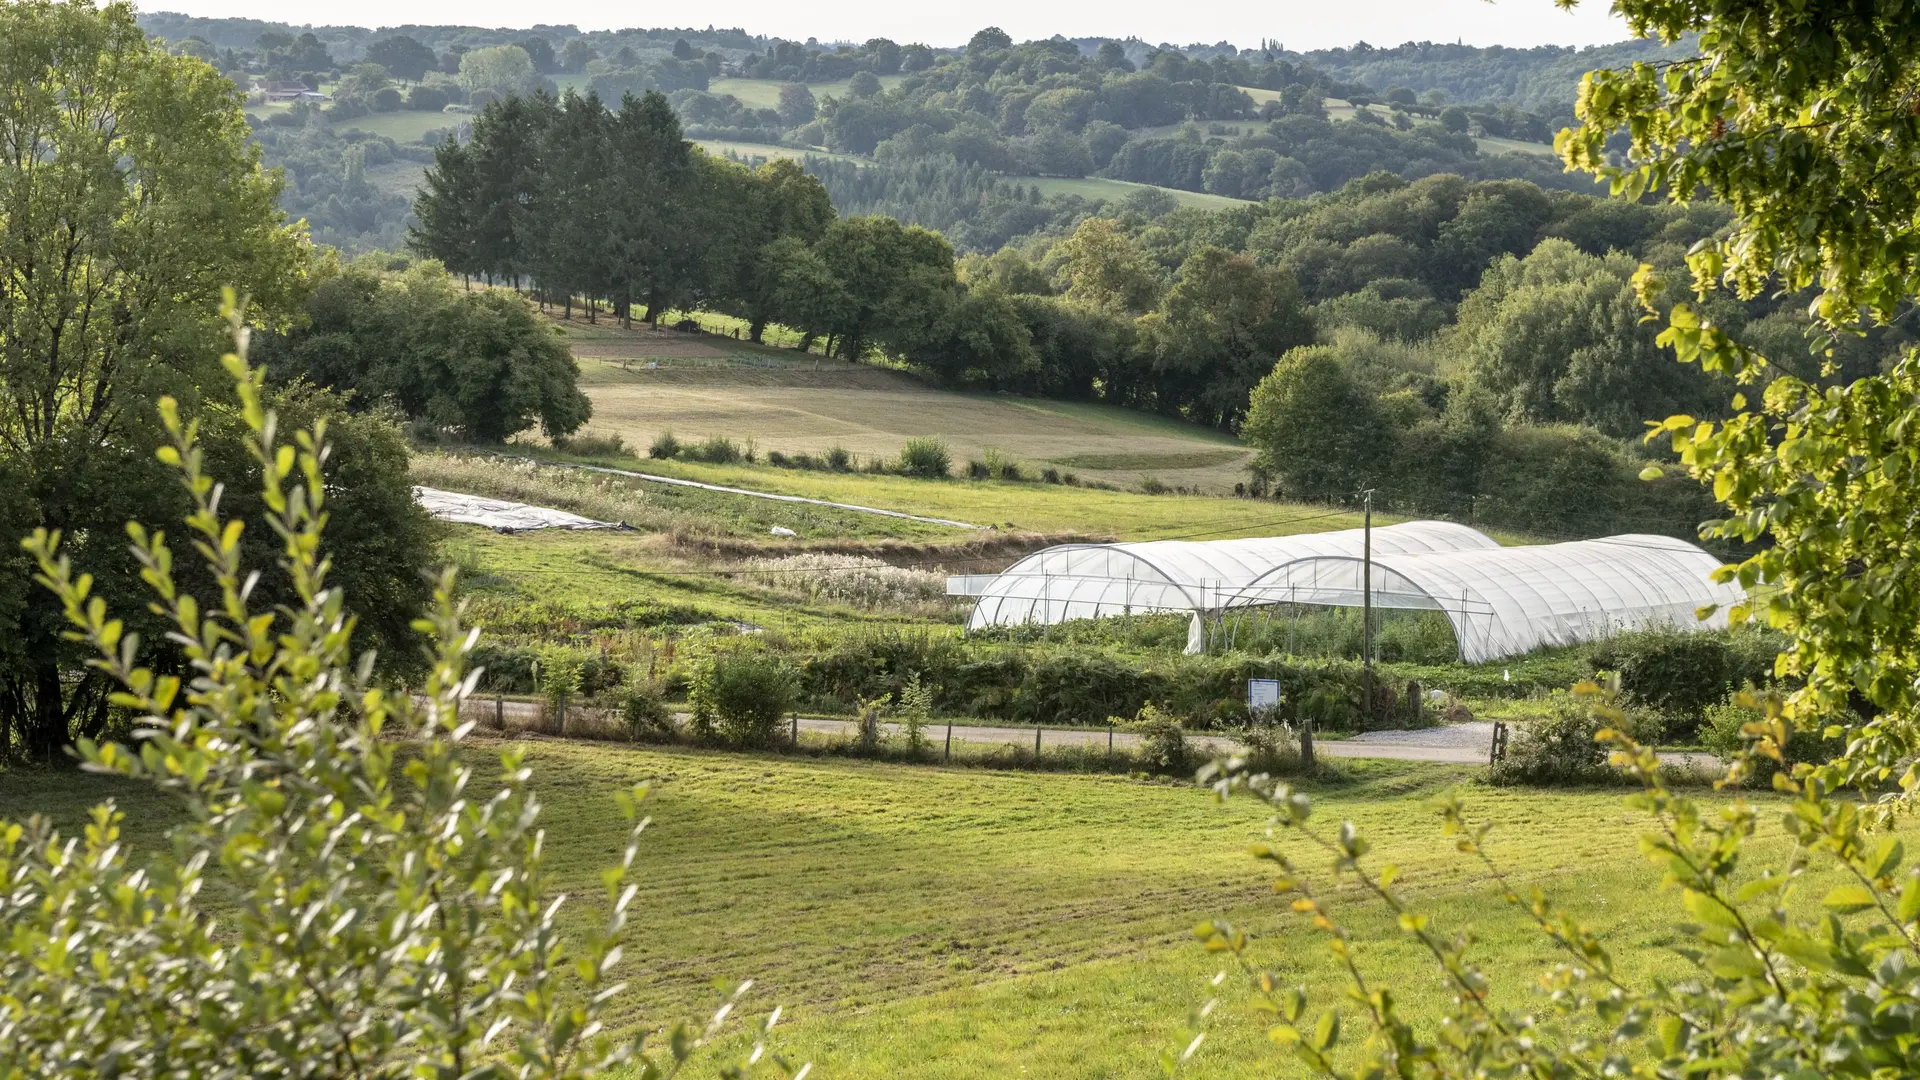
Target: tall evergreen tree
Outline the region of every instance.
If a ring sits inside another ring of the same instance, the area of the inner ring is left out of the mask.
[[[638,97],[625,95],[611,125],[613,166],[610,293],[624,322],[631,322],[631,307],[636,299],[648,305],[647,319],[657,322],[661,305],[673,290],[668,276],[685,261],[680,257],[696,239],[687,235],[681,220],[694,163],[692,145],[683,138],[679,121],[665,97],[655,90]]]
[[[484,270],[478,256],[476,218],[481,209],[472,153],[450,134],[435,150],[435,164],[426,171],[413,207],[417,222],[409,231],[408,244],[416,253],[439,260],[451,271],[468,277]]]
[[[584,97],[569,92],[562,101],[552,124],[544,131],[542,191],[533,206],[530,222],[531,272],[542,292],[570,308],[575,295],[592,299],[609,295],[612,276],[612,243],[615,181],[611,118],[599,97],[591,92]]]
[[[531,224],[545,171],[541,155],[547,130],[559,112],[553,99],[544,93],[526,97],[513,96],[491,103],[476,119],[469,149],[473,185],[472,246],[476,269],[493,280],[516,284],[532,268],[534,240]]]

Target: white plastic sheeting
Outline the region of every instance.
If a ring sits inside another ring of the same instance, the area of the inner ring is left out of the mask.
[[[1582,643],[1637,628],[1713,629],[1726,626],[1726,608],[1745,597],[1737,585],[1712,581],[1719,560],[1691,543],[1669,537],[1633,534],[1550,545],[1503,547],[1472,528],[1446,522],[1421,521],[1373,529],[1371,595],[1373,607],[1442,611],[1454,627],[1462,661],[1477,663],[1524,654],[1542,646]],[[1202,619],[1235,609],[1285,603],[1359,607],[1363,602],[1362,529],[1246,540],[1057,546],[1027,556],[1000,574],[949,578],[948,594],[977,598],[969,629],[1152,612],[1191,612],[1190,652],[1205,640]],[[1710,606],[1716,609],[1703,621],[1696,612]]]
[[[508,533],[554,528],[574,530],[613,529],[627,528],[624,524],[599,521],[559,510],[417,486],[413,489],[415,498],[434,518],[451,522],[480,525]]]
[[[1371,600],[1376,607],[1443,611],[1453,626],[1463,662],[1477,663],[1524,654],[1540,647],[1599,640],[1625,630],[1645,628],[1709,629],[1727,626],[1727,607],[1745,598],[1738,585],[1711,580],[1720,560],[1691,543],[1664,536],[1629,534],[1560,544],[1418,553],[1383,553],[1376,547],[1372,568]],[[1246,585],[1226,606],[1239,607],[1281,603],[1360,607],[1363,601],[1363,562],[1355,556],[1314,556],[1280,565]],[[1698,619],[1697,612],[1708,605],[1717,607],[1706,620]]]
[[[1352,529],[1281,537],[1214,541],[1160,541],[1099,545],[1060,545],[1029,555],[1000,574],[950,578],[948,593],[978,597],[968,628],[1037,623],[1161,611],[1211,612],[1220,610],[1247,587],[1279,566],[1315,556],[1361,556],[1365,531]],[[1470,527],[1449,522],[1419,521],[1373,529],[1374,555],[1499,548],[1496,542]]]

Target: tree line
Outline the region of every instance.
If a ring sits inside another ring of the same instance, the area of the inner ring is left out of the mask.
[[[1086,251],[1064,275],[1088,279],[1057,294],[1047,285],[985,272],[961,276],[953,247],[943,235],[886,217],[839,217],[823,185],[791,161],[774,161],[755,169],[706,155],[682,138],[677,117],[659,93],[625,96],[615,111],[590,94],[509,99],[483,110],[466,145],[450,139],[439,148],[416,206],[415,249],[463,275],[524,287],[565,314],[596,318],[603,302],[623,323],[694,307],[739,316],[754,341],[774,322],[800,332],[800,347],[853,361],[878,353],[922,368],[951,384],[1053,392],[1166,411],[1225,428],[1239,421],[1250,389],[1285,348],[1312,341],[1312,328],[1290,275],[1222,250],[1197,251],[1181,268],[1179,285],[1163,291],[1146,265],[1104,266],[1110,244],[1096,229],[1076,241]]]

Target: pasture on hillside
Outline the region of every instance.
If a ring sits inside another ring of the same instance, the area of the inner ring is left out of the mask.
[[[1191,784],[1100,776],[1029,774],[547,740],[524,746],[543,803],[552,891],[573,896],[561,918],[576,933],[598,918],[600,869],[616,859],[624,831],[611,796],[639,779],[654,782],[653,825],[643,837],[616,1024],[647,1029],[708,1012],[720,999],[711,981],[755,979],[748,1012],[785,1008],[776,1048],[838,1080],[955,1080],[990,1075],[1142,1077],[1157,1075],[1159,1053],[1185,1045],[1187,1012],[1218,992],[1224,1001],[1193,1069],[1216,1078],[1265,1076],[1294,1067],[1245,1005],[1240,981],[1208,987],[1220,964],[1190,940],[1194,922],[1223,915],[1255,932],[1257,957],[1286,983],[1303,982],[1327,1004],[1339,985],[1321,937],[1269,890],[1270,873],[1244,853],[1263,833],[1265,816],[1251,800],[1218,805]],[[1627,975],[1681,966],[1667,950],[1678,899],[1658,892],[1659,873],[1633,846],[1644,818],[1622,809],[1620,791],[1483,790],[1466,768],[1352,762],[1339,780],[1312,785],[1319,820],[1349,820],[1374,844],[1373,864],[1398,863],[1411,897],[1444,928],[1473,925],[1481,940],[1475,955],[1497,978],[1496,1000],[1520,1005],[1552,951],[1481,869],[1456,853],[1425,804],[1438,793],[1466,784],[1470,809],[1496,825],[1490,851],[1520,882],[1540,885],[1607,938]],[[92,803],[111,797],[127,815],[127,842],[150,853],[179,812],[173,799],[143,785],[62,770],[0,773],[0,818],[43,813],[71,832]],[[1418,1017],[1443,993],[1433,967],[1379,907],[1347,884],[1322,895],[1353,936],[1362,963]],[[469,750],[479,799],[491,785],[487,762],[502,744],[479,740]],[[1753,858],[1782,854],[1778,824],[1764,810]],[[1798,890],[1816,898],[1827,884],[1815,879]]]
[[[1517,153],[1550,158],[1556,157],[1553,145],[1508,138],[1483,136],[1474,138],[1482,154]],[[1357,110],[1350,102],[1337,98],[1324,98],[1323,105],[1330,121],[1352,121]],[[1280,98],[1280,91],[1241,86],[1237,88],[1248,94],[1258,106]],[[1392,107],[1383,103],[1375,103],[1372,107],[1375,111],[1390,117],[1393,111]]]
[[[752,439],[759,451],[820,453],[835,444],[863,457],[893,457],[910,436],[936,436],[949,444],[958,469],[992,449],[1021,462],[1031,475],[1050,465],[1092,479],[1132,486],[1150,474],[1169,486],[1223,493],[1244,479],[1250,452],[1227,433],[1119,407],[940,390],[906,373],[717,337],[621,328],[610,320],[592,326],[577,318],[562,325],[581,367],[581,386],[594,402],[593,430],[617,434],[639,452],[667,430],[684,442],[719,435],[741,443]],[[1055,528],[1013,518],[1024,528]]]
[[[787,83],[772,79],[726,77],[711,80],[707,92],[715,96],[732,95],[750,108],[778,108],[780,89]],[[830,82],[806,84],[816,98],[831,96],[844,100],[851,96],[850,78]],[[892,89],[904,81],[905,75],[879,75],[879,81],[883,89]]]
[[[1079,177],[1007,176],[1009,181],[1038,187],[1046,195],[1074,195],[1085,199],[1118,202],[1139,191],[1156,190],[1170,195],[1179,206],[1211,211],[1249,205],[1248,201],[1226,196],[1099,177]]]

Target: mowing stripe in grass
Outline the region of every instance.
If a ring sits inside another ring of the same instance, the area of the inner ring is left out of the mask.
[[[955,520],[915,515],[903,512],[846,503],[718,485],[603,466],[544,461],[512,455],[496,455],[532,462],[536,465],[577,469],[640,479],[650,482],[686,487],[784,502],[808,504],[964,529],[979,530],[985,526]]]

